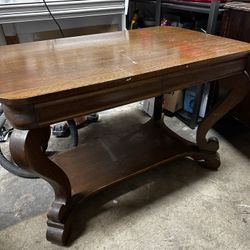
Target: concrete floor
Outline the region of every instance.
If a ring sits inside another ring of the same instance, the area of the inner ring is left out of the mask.
[[[218,124],[212,134],[216,134],[220,140],[221,167],[217,172],[213,172],[203,169],[196,163],[188,159],[179,160],[118,185],[116,188],[101,193],[86,203],[82,203],[76,212],[78,219],[73,221],[73,230],[68,249],[183,249],[250,249],[250,131],[235,122],[226,120]],[[53,192],[49,185],[43,180],[28,180],[16,177],[0,169],[0,250],[29,249],[63,249],[45,240],[46,224],[46,211],[53,199]],[[104,133],[127,133],[122,124],[128,129],[136,124],[144,122],[149,118],[138,109],[138,103],[103,112],[100,116],[100,122],[80,130],[81,141],[99,137]],[[194,133],[175,119],[166,119],[171,127],[180,133],[194,140]],[[50,147],[62,150],[70,145],[69,139],[56,139],[52,137]],[[7,143],[0,145],[7,148]]]

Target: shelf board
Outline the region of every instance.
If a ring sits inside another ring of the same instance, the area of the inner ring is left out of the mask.
[[[124,136],[117,134],[109,134],[91,141],[76,148],[53,156],[51,160],[55,162],[59,167],[63,169],[69,178],[72,190],[72,195],[80,194],[86,197],[116,183],[138,174],[174,159],[186,156],[193,148],[186,145],[169,134],[169,129],[166,128],[163,121],[159,122],[150,121],[144,124],[140,124],[132,129]]]
[[[192,2],[177,0],[163,0],[161,3],[162,6],[167,7],[172,9],[188,11],[196,12],[201,13],[209,14],[211,5],[211,3],[207,2]],[[156,4],[156,0],[131,0],[137,2],[142,2],[146,4]],[[220,5],[219,12],[223,12],[224,3],[220,3]]]

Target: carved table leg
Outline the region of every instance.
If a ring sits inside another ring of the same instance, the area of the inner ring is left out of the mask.
[[[55,199],[48,212],[48,228],[46,236],[48,240],[58,244],[65,244],[67,237],[68,226],[67,219],[70,211],[71,189],[69,180],[65,173],[54,163],[46,157],[43,148],[47,145],[50,135],[50,127],[26,131],[28,130],[14,130],[10,142],[10,150],[14,161],[21,167],[46,180],[53,187],[55,194]]]
[[[155,97],[154,107],[153,120],[158,121],[162,119],[163,107],[162,109],[163,99],[163,95]]]
[[[206,167],[216,169],[220,166],[220,160],[217,151],[219,148],[219,143],[217,137],[211,137],[207,139],[206,136],[209,129],[221,118],[228,112],[244,99],[248,92],[250,88],[250,83],[248,74],[245,72],[242,74],[220,80],[218,84],[225,84],[229,89],[227,96],[219,103],[213,109],[200,124],[197,131],[197,144],[200,151],[200,158],[204,158]]]

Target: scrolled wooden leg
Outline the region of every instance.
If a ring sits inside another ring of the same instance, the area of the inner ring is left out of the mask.
[[[24,130],[14,130],[11,137],[10,144],[10,149],[13,160],[21,167],[39,176],[44,179],[53,187],[55,194],[55,199],[48,212],[48,222],[47,239],[54,243],[62,245],[66,243],[68,227],[67,219],[69,214],[71,203],[70,205],[71,197],[71,188],[69,180],[65,173],[54,163],[45,156],[44,148],[47,144],[50,136],[50,127],[44,127],[46,128],[36,129],[28,131]]]
[[[163,95],[155,97],[154,107],[153,120],[158,121],[162,119],[163,110],[162,106],[163,102]]]
[[[205,151],[207,152],[199,152],[192,155],[191,156],[193,159],[199,163],[200,163],[201,166],[206,168],[210,170],[217,170],[220,166],[221,162],[220,160],[220,156],[218,152],[212,153],[214,152],[209,152]]]
[[[226,97],[219,103],[213,109],[200,124],[197,131],[197,139],[196,137],[198,147],[204,159],[207,166],[215,166],[219,165],[219,159],[216,153],[219,148],[219,143],[217,138],[215,137],[206,138],[207,133],[212,126],[221,118],[228,112],[244,99],[248,92],[249,92],[250,86],[249,76],[247,72],[242,73],[242,74],[220,80],[219,83],[226,87],[228,87],[229,91]],[[205,153],[207,155],[205,158]]]

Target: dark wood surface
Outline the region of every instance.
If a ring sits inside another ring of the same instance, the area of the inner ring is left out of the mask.
[[[0,101],[5,102],[9,101],[13,103],[18,100],[25,101],[39,97],[39,102],[46,95],[76,89],[81,92],[99,89],[105,85],[114,86],[119,86],[133,82],[133,77],[143,78],[150,74],[157,75],[172,72],[199,62],[212,62],[225,57],[239,56],[240,53],[246,54],[250,49],[250,45],[248,44],[188,30],[171,27],[155,27],[133,31],[128,31],[94,35],[37,42],[0,47],[0,61],[1,65],[0,70]]]
[[[93,139],[75,149],[56,155],[50,159],[62,168],[69,178],[72,190],[72,195],[80,194],[86,197],[102,189],[115,183],[142,172],[145,172],[148,168],[152,168],[171,160],[188,155],[195,150],[187,145],[183,147],[183,143],[175,138],[168,137],[168,130],[164,125],[162,120],[159,122],[150,121],[145,124],[136,126],[131,130],[128,135],[122,137],[118,134],[107,134],[97,140]],[[157,146],[157,152],[155,149]]]
[[[221,34],[222,36],[250,43],[250,3],[242,3],[235,2],[227,4],[227,9],[224,14],[222,23],[222,27]],[[230,113],[241,122],[246,125],[250,128],[250,92],[247,97]]]
[[[21,167],[46,180],[54,188],[55,198],[48,212],[48,222],[47,239],[58,244],[65,244],[67,239],[74,197],[81,196],[86,197],[125,179],[175,159],[183,157],[189,157],[209,168],[215,170],[221,165],[218,153],[219,143],[215,137],[207,138],[208,131],[222,116],[238,104],[246,95],[250,88],[249,75],[249,60],[250,44],[173,27],[158,27],[146,29],[106,34],[33,43],[0,48],[1,55],[0,80],[0,99],[4,104],[5,114],[16,128],[11,136],[10,149],[14,161]],[[158,96],[153,120],[144,125],[139,125],[129,132],[125,138],[113,136],[87,142],[78,148],[49,157],[43,150],[49,139],[50,130],[49,125],[54,122],[131,102],[154,96]],[[166,92],[204,83],[211,80],[218,80],[219,84],[226,86],[228,92],[198,126],[196,143],[190,142],[170,131],[162,121],[161,95]]]
[[[175,27],[155,27],[145,29],[94,35],[7,46],[0,47],[0,100],[4,105],[7,117],[16,128],[25,129],[44,126],[60,121],[88,113],[163,94],[168,91],[184,88],[209,80],[218,79],[244,71],[246,62],[245,58],[250,50],[250,45],[240,42]],[[226,65],[220,65],[221,61]]]

